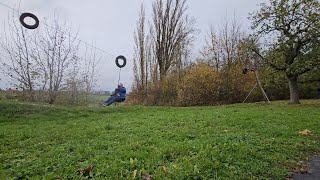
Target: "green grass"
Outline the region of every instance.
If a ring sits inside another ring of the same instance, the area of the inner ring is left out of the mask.
[[[301,165],[300,161],[312,155],[320,152],[320,101],[307,101],[302,105],[287,105],[282,102],[276,102],[271,105],[257,104],[245,104],[211,107],[172,108],[168,107],[92,107],[88,108],[78,107],[49,106],[5,101],[0,101],[0,179],[9,178],[24,179],[78,179],[87,178],[78,173],[80,168],[85,168],[91,164],[96,164],[91,176],[96,179],[133,179],[136,173],[136,179],[142,179],[141,175],[146,172],[156,179],[283,179],[289,176],[292,169]],[[313,134],[309,136],[302,136],[297,133],[305,129],[313,130]]]

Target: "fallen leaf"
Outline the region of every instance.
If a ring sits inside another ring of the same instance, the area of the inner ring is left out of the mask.
[[[166,172],[167,171],[167,167],[165,166],[163,166],[163,170]]]
[[[147,173],[142,173],[143,180],[151,180],[152,178],[152,176]]]
[[[92,172],[95,166],[96,165],[92,164],[90,165],[85,169],[80,169],[80,172],[85,176],[89,176],[90,174],[90,172]]]
[[[137,172],[137,170],[134,170],[133,174],[133,178],[136,178]]]
[[[300,165],[300,166],[306,163],[304,161],[300,161],[296,164],[299,165]]]
[[[308,168],[306,167],[302,167],[300,168],[296,168],[292,171],[296,174],[304,174],[308,173]]]
[[[130,164],[133,165],[134,163],[134,161],[131,157],[130,159]]]
[[[305,174],[309,172],[308,171],[306,167],[302,167],[304,168],[300,168],[300,172],[301,174]]]
[[[300,133],[298,134],[304,135],[308,135],[312,134],[312,131],[311,131],[307,129],[303,131],[298,132]]]

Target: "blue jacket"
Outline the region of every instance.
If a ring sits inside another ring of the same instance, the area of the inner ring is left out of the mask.
[[[120,87],[119,94],[119,98],[124,100],[125,98],[126,100],[126,89],[127,88],[123,87],[121,89]]]

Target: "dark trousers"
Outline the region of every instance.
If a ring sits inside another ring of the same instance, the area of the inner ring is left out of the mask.
[[[108,98],[104,103],[108,106],[110,106],[112,103],[117,102],[122,102],[126,99],[121,98],[118,96],[112,96]]]

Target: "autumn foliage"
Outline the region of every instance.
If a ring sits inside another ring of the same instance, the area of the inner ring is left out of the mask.
[[[205,64],[199,64],[194,68],[187,70],[185,75],[179,83],[178,88],[178,96],[177,100],[179,104],[184,105],[207,105],[214,104],[219,102],[219,96],[221,92],[221,87],[222,81],[219,75],[219,73],[209,66]]]
[[[241,65],[234,64],[231,68],[218,71],[208,65],[203,63],[199,63],[194,66],[185,69],[183,75],[179,77],[173,74],[168,76],[165,80],[156,82],[149,86],[146,90],[142,91],[134,90],[131,94],[129,100],[131,104],[156,105],[194,106],[199,105],[211,105],[233,103],[237,103],[242,102],[245,97],[255,83],[254,75],[252,74],[243,75],[242,72]],[[251,100],[256,100],[260,98],[259,92],[253,94]]]

